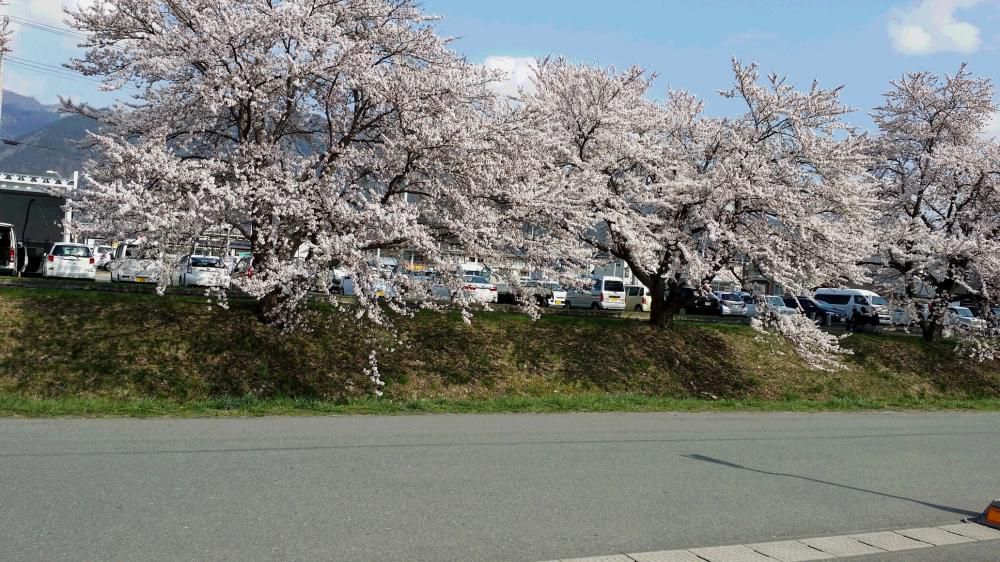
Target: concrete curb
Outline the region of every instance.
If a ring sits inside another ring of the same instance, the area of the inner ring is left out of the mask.
[[[1000,541],[1000,531],[974,523],[960,523],[933,527],[788,540],[760,543],[639,553],[627,553],[583,558],[561,559],[553,562],[770,562],[793,562],[862,556],[959,544],[989,541]]]

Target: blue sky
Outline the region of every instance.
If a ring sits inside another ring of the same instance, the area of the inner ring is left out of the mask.
[[[919,0],[913,1],[833,0],[620,0],[616,2],[591,0],[424,0],[425,11],[446,17],[437,27],[446,35],[458,37],[454,48],[476,63],[491,57],[538,57],[556,53],[577,61],[622,67],[637,64],[659,74],[654,95],[659,96],[669,87],[685,89],[707,100],[710,113],[726,113],[726,108],[715,92],[730,86],[729,58],[760,62],[762,69],[788,75],[791,81],[806,88],[814,78],[826,86],[845,85],[844,98],[849,105],[865,110],[877,104],[889,81],[908,71],[924,70],[952,74],[961,62],[968,62],[973,73],[1000,79],[1000,0]],[[98,93],[94,83],[65,79],[12,64],[5,66],[5,86],[52,103],[60,94],[104,104],[114,96]],[[74,54],[74,40],[16,25],[15,57],[57,66]],[[13,0],[6,13],[59,26],[61,0]],[[870,124],[861,110],[853,119],[862,126]],[[523,64],[523,59],[512,59],[511,65]]]

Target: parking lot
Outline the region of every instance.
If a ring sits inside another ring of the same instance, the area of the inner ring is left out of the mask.
[[[66,279],[45,279],[37,276],[11,277],[0,277],[0,287],[7,286],[31,289],[51,289],[71,291],[92,290],[127,293],[155,293],[155,284],[123,283],[111,283],[110,272],[98,269],[95,281]],[[617,318],[628,321],[649,321],[649,312],[578,309],[570,309],[559,306],[539,308],[540,312],[545,315],[576,316],[608,318]],[[676,321],[710,324],[750,325],[750,318],[745,316],[729,315],[714,315],[682,314],[675,317]],[[907,329],[897,326],[879,326],[874,329],[869,328],[864,331],[891,334],[897,336],[920,337],[919,329]],[[164,295],[167,299],[172,296],[205,296],[205,288],[169,286]],[[517,305],[491,304],[486,311],[476,304],[480,312],[499,311],[497,312],[516,312],[522,310]],[[824,331],[836,334],[842,334],[848,332],[845,323],[839,323],[823,327]],[[253,299],[236,288],[229,288],[227,292],[227,299]],[[340,295],[335,297],[340,303],[355,303],[354,297]],[[314,298],[326,298],[324,294],[316,292]]]

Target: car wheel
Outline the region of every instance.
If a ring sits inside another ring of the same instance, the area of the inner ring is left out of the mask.
[[[684,308],[681,308],[678,312],[679,315],[687,315],[688,313],[688,312],[685,306]]]
[[[640,305],[636,305],[634,308],[634,312],[640,313],[638,312],[643,312],[642,306]]]
[[[593,302],[590,308],[593,310],[598,310],[600,309],[600,305],[596,302]]]

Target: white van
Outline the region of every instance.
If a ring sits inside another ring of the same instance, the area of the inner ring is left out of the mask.
[[[127,241],[119,244],[116,249],[108,268],[111,274],[111,282],[158,283],[161,268],[154,256],[149,254],[142,243],[135,241]]]
[[[846,289],[820,288],[815,291],[814,299],[829,305],[844,315],[848,319],[852,318],[855,311],[865,318],[877,315],[881,324],[890,324],[892,320],[892,312],[889,307],[889,303],[881,296],[871,291],[860,289]]]
[[[18,249],[15,229],[13,225],[8,223],[0,223],[0,275],[18,275],[21,269],[18,265]]]
[[[568,291],[565,302],[567,308],[585,308],[611,310],[625,310],[626,293],[624,281],[621,277],[601,276],[593,278],[593,283],[589,291],[573,290]]]

